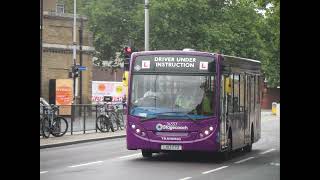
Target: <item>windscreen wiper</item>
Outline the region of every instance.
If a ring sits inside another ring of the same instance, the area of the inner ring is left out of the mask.
[[[141,122],[153,119],[157,119],[157,114],[155,117],[143,118],[140,120]]]

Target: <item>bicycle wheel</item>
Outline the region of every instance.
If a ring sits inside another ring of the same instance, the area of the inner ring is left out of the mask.
[[[99,129],[99,131],[104,132],[108,132],[110,128],[109,125],[109,120],[106,116],[102,115],[101,115],[97,118],[96,125],[97,129]]]
[[[40,114],[40,136],[42,136],[42,118]]]
[[[117,129],[123,130],[124,126],[123,113],[120,111],[119,111],[116,113],[117,117]]]
[[[62,117],[58,116],[59,117],[56,117],[53,121],[51,128],[51,134],[56,137],[60,137],[64,135],[67,132],[68,128],[68,123],[66,119]]]
[[[114,112],[110,112],[109,115],[110,119],[109,124],[111,131],[114,132],[116,127],[117,127],[117,122],[116,124],[117,119],[116,118],[116,114]]]
[[[42,130],[41,128],[42,132],[42,136],[45,138],[49,138],[51,130],[50,132],[50,121],[48,117],[44,117],[43,119],[42,117]]]

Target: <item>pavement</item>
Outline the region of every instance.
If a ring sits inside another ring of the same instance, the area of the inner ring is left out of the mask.
[[[83,134],[83,131],[75,132],[71,136],[70,132],[66,133],[64,136],[60,137],[54,137],[51,135],[48,139],[42,138],[40,135],[40,149],[49,148],[68,145],[82,143],[95,141],[104,140],[108,139],[121,138],[126,136],[126,131],[124,130],[120,130],[113,132],[107,132],[105,133],[97,132],[94,130],[90,130]],[[268,119],[274,119],[276,116],[272,114],[271,110],[262,110],[261,112],[262,116],[263,116]]]
[[[104,133],[92,131],[87,132],[84,134],[81,132],[76,133],[76,132],[72,135],[69,133],[61,137],[53,137],[51,136],[47,139],[40,137],[40,149],[47,148],[62,146],[80,143],[103,140],[110,139],[125,137],[126,135],[126,131],[124,130],[117,130],[119,131],[112,132],[108,132]],[[78,133],[82,133],[83,134],[80,134]]]

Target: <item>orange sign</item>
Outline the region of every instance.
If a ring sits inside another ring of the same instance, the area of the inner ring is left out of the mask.
[[[70,79],[56,79],[56,105],[58,105],[60,106],[60,110],[59,111],[60,115],[71,115],[71,108],[73,97],[73,81]]]
[[[99,91],[104,92],[106,88],[104,84],[99,84],[98,89]]]
[[[59,105],[71,105],[72,101],[72,88],[65,86],[59,86],[61,87],[57,87],[56,92],[56,104]]]

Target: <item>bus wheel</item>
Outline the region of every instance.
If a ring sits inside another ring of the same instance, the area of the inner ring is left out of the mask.
[[[144,158],[148,158],[152,157],[152,152],[144,150],[142,150],[142,155]]]
[[[231,158],[232,144],[232,139],[230,135],[227,140],[227,145],[228,143],[226,151],[222,152],[221,151],[221,156],[222,160],[229,160]]]
[[[254,139],[254,132],[252,127],[251,130],[251,134],[250,143],[244,148],[246,152],[251,152],[252,150],[252,146]]]

